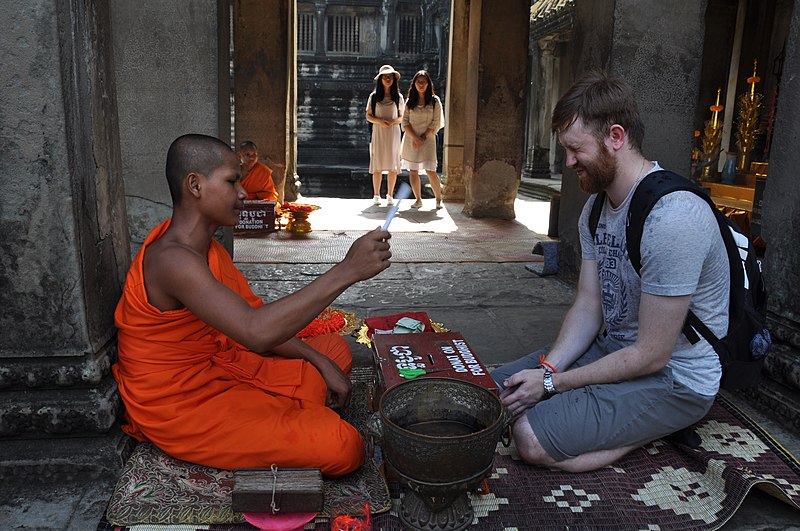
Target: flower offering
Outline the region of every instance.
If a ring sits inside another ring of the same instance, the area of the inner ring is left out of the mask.
[[[282,211],[295,213],[298,212],[311,212],[320,208],[320,207],[316,205],[296,203],[292,202],[283,202],[280,207]]]

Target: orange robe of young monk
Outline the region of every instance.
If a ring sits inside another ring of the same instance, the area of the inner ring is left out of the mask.
[[[200,320],[187,309],[160,311],[148,303],[143,274],[143,257],[149,245],[163,235],[169,224],[169,219],[155,228],[148,236],[132,264],[115,315],[118,337],[119,362],[112,367],[126,410],[124,431],[140,440],[150,440],[165,452],[179,459],[223,469],[272,466],[320,468],[325,475],[337,476],[356,470],[364,461],[363,442],[357,430],[324,405],[327,387],[319,372],[309,362],[255,353]],[[213,239],[208,255],[209,267],[216,278],[256,308],[264,303],[252,291],[224,248]],[[336,362],[347,373],[351,372],[352,356],[346,341],[338,335],[326,335],[307,340],[310,345]]]
[[[253,200],[257,199],[264,200],[277,200],[278,196],[272,178],[272,170],[267,166],[261,162],[257,162],[245,178],[242,179],[241,184],[248,193],[247,200]]]

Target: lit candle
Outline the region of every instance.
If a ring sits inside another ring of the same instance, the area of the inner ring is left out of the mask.
[[[750,100],[753,101],[755,96],[755,86],[761,79],[756,75],[757,67],[757,58],[754,62],[754,66],[753,73],[752,77],[748,78],[747,82],[751,84],[750,95]]]
[[[718,88],[717,92],[715,105],[711,106],[710,109],[713,113],[713,128],[716,128],[718,124],[718,113],[724,108],[720,104],[720,98],[721,88]]]

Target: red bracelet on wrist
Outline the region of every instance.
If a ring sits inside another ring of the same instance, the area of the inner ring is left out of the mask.
[[[541,365],[549,369],[550,371],[554,373],[558,373],[558,370],[552,365],[545,361],[546,355],[547,354],[541,354],[540,357],[540,365]]]

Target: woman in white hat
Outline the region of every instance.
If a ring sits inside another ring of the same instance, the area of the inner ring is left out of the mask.
[[[374,196],[373,201],[374,205],[380,205],[380,190],[383,173],[387,173],[387,205],[393,205],[393,193],[398,173],[400,169],[400,148],[401,136],[400,125],[405,105],[405,101],[399,90],[398,83],[400,75],[391,65],[382,65],[375,79],[376,87],[369,97],[366,110],[366,119],[371,124],[370,161],[370,166],[369,170],[372,175]]]
[[[432,79],[427,71],[421,69],[413,77],[407,94],[407,106],[402,119],[402,128],[404,132],[401,150],[401,169],[409,169],[409,179],[416,201],[410,208],[420,208],[422,204],[419,172],[424,171],[428,176],[436,201],[436,209],[442,208],[442,200],[441,185],[437,173],[436,134],[444,125],[444,117],[441,101],[435,94]]]

